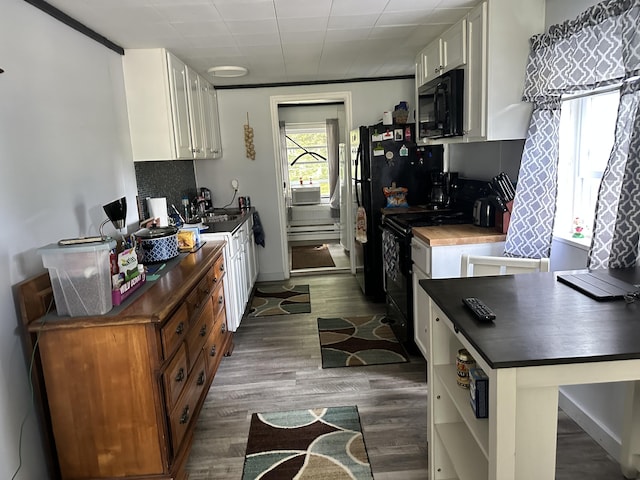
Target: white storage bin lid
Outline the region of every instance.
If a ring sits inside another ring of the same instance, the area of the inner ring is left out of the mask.
[[[90,252],[101,250],[110,250],[116,247],[116,241],[110,237],[106,237],[103,241],[88,243],[83,243],[71,245],[60,245],[57,243],[52,243],[38,249],[38,253],[45,255],[52,253],[61,254],[67,253]]]

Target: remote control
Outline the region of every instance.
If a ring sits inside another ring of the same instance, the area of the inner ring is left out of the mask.
[[[496,318],[495,314],[485,305],[483,301],[477,298],[473,297],[467,297],[462,299],[463,303],[470,309],[479,320],[484,321],[490,321]]]

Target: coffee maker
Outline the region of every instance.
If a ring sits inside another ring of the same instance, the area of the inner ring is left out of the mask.
[[[453,208],[456,203],[459,184],[458,183],[458,172],[433,172],[431,175],[431,182],[430,203],[434,209],[443,208]]]
[[[445,208],[452,208],[456,205],[458,198],[459,185],[458,172],[445,172],[444,175],[445,199]]]
[[[430,202],[431,206],[435,209],[442,208],[446,205],[446,200],[445,181],[443,172],[438,171],[431,173],[431,179]]]
[[[199,190],[199,197],[203,199],[204,201],[206,211],[207,210],[211,209],[213,207],[211,190],[205,187],[201,187]]]

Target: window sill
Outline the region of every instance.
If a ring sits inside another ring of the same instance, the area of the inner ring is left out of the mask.
[[[562,243],[569,245],[573,247],[588,251],[591,245],[591,237],[578,238],[574,238],[569,234],[562,234],[554,233],[553,240]]]

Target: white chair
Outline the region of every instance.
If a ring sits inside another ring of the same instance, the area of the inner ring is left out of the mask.
[[[461,277],[483,276],[513,274],[539,272],[549,272],[550,268],[549,258],[536,259],[492,256],[482,256],[463,254],[461,260]]]

